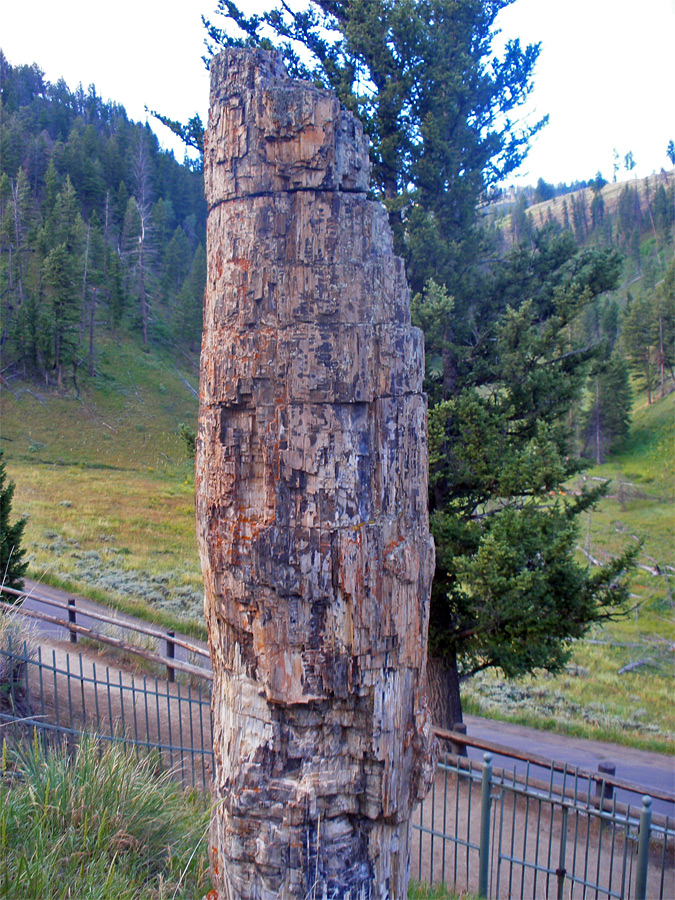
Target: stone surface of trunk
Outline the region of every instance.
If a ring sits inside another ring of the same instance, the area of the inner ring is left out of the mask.
[[[203,342],[196,485],[198,538],[205,582],[205,606],[214,672],[215,799],[211,838],[212,877],[219,896],[228,900],[321,897],[403,900],[407,890],[411,809],[430,785],[436,749],[425,694],[426,644],[434,550],[428,527],[426,415],[422,334],[410,326],[408,290],[402,261],[394,256],[385,209],[365,196],[369,179],[368,145],[359,123],[327,92],[289,78],[278,55],[232,48],[211,61],[211,102],[205,152],[208,269]]]

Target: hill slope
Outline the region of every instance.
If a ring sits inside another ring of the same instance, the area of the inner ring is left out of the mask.
[[[192,626],[196,633],[204,635],[201,576],[195,538],[193,464],[178,428],[182,422],[194,431],[197,416],[196,361],[182,360],[180,368],[171,353],[140,353],[136,340],[119,338],[106,344],[101,355],[101,373],[94,379],[82,378],[79,395],[26,381],[0,391],[1,440],[8,476],[16,482],[13,514],[28,516],[24,541],[33,576],[76,589],[96,599],[131,609],[152,619]]]

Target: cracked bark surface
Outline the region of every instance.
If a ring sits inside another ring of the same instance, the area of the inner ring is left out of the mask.
[[[235,900],[320,897],[402,900],[408,889],[411,807],[428,791],[437,752],[425,695],[426,645],[434,550],[428,527],[426,401],[422,388],[424,354],[422,333],[410,326],[409,295],[402,261],[395,256],[385,210],[366,197],[369,175],[368,145],[359,123],[327,92],[289,78],[277,54],[237,49],[227,50],[211,61],[211,101],[205,153],[208,269],[203,342],[196,485],[198,538],[205,583],[205,607],[214,672],[215,800],[210,842],[213,883],[220,897]]]

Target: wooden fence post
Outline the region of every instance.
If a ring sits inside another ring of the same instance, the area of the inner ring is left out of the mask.
[[[175,637],[175,631],[171,630],[167,632],[166,650],[166,654],[169,659],[173,659],[175,656],[175,645],[172,639]],[[170,682],[174,682],[175,678],[175,671],[173,667],[167,666],[167,680]]]
[[[68,617],[69,623],[76,624],[76,602],[75,598],[68,598]],[[77,634],[74,630],[70,629],[70,643],[77,643]]]

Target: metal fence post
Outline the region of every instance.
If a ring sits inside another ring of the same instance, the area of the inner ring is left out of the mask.
[[[172,639],[175,637],[175,631],[171,630],[167,632],[166,651],[167,658],[171,659],[175,658],[175,645]],[[175,671],[173,667],[167,666],[167,680],[170,682],[174,682],[175,678]]]
[[[479,877],[478,896],[482,898],[488,898],[488,886],[490,863],[489,847],[490,825],[491,788],[492,774],[492,754],[487,752],[483,756],[484,762],[482,770],[481,793],[481,810],[479,856]]]
[[[68,598],[68,617],[69,623],[76,624],[76,602],[75,598]],[[77,643],[77,634],[74,630],[70,630],[70,643]]]
[[[647,880],[649,856],[649,846],[651,827],[651,814],[652,798],[645,794],[642,799],[642,808],[640,818],[638,845],[638,853],[635,892],[635,896],[636,900],[645,900],[647,889]]]
[[[564,900],[564,888],[566,873],[566,850],[567,830],[568,812],[567,807],[562,806],[561,823],[561,831],[559,853],[559,863],[556,871],[557,885],[557,900]]]

